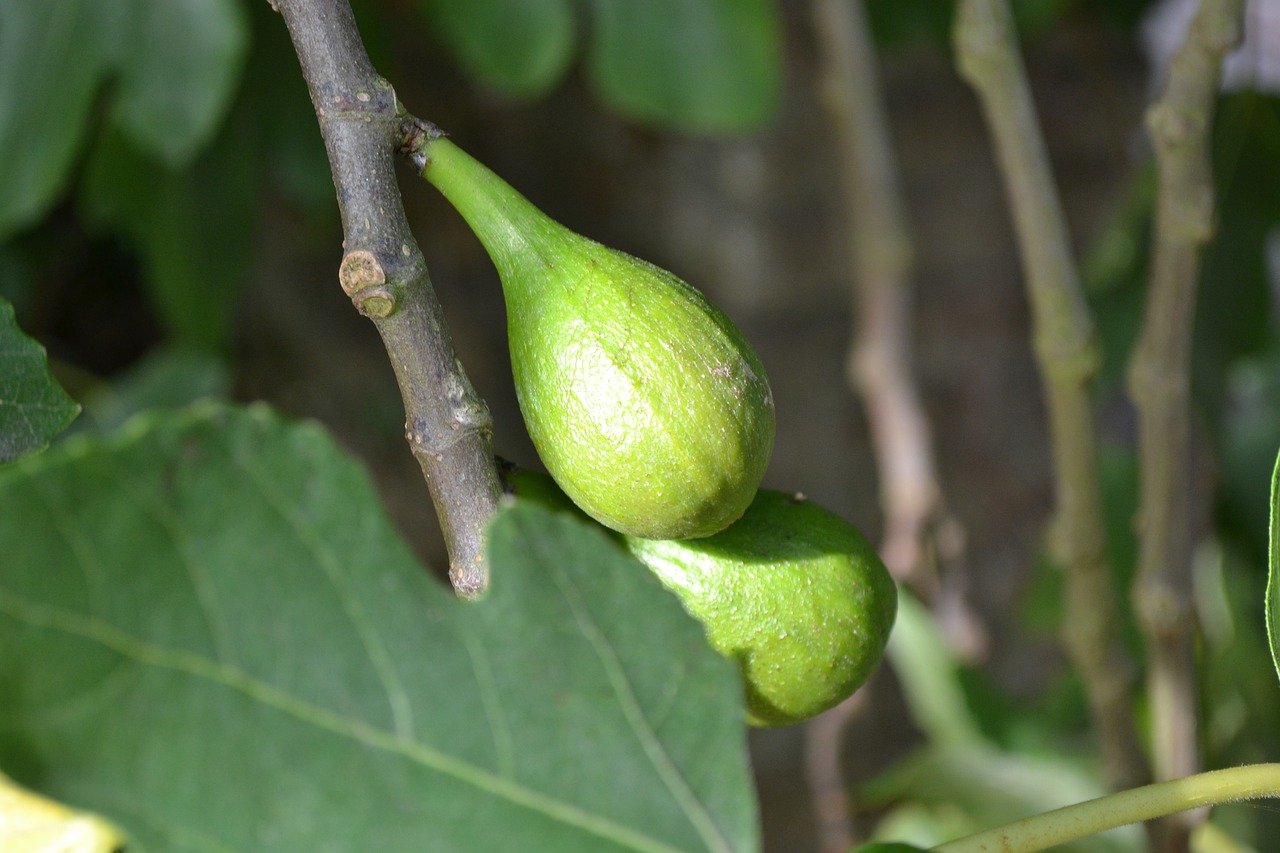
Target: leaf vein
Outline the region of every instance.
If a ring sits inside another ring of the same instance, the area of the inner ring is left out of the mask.
[[[671,853],[674,848],[629,827],[589,813],[576,806],[535,791],[414,740],[375,727],[359,719],[350,719],[293,695],[238,668],[215,662],[186,651],[155,645],[134,636],[101,619],[35,602],[0,586],[0,612],[25,625],[58,631],[103,645],[142,665],[173,671],[222,686],[316,728],[353,741],[368,748],[394,754],[481,791],[622,846],[641,851]]]
[[[230,635],[222,621],[216,616],[219,611],[216,593],[197,557],[184,545],[180,527],[172,509],[153,499],[141,499],[121,478],[109,475],[119,488],[142,514],[150,517],[168,538],[184,569],[193,591],[201,614],[208,627],[217,660],[224,663],[234,664],[239,659],[234,652]]]
[[[500,775],[514,779],[515,771],[515,753],[512,736],[503,713],[501,700],[493,680],[492,671],[485,648],[479,640],[463,631],[463,644],[470,658],[481,701],[493,742]]]
[[[576,621],[595,652],[610,682],[627,722],[656,771],[699,835],[711,850],[728,851],[732,849],[727,839],[698,799],[679,768],[670,757],[645,715],[623,666],[612,646],[583,604],[582,596],[575,583],[564,569],[561,560],[545,558],[544,563],[549,566],[553,579],[569,606]]]
[[[311,553],[327,578],[353,627],[382,686],[390,709],[396,733],[402,737],[412,737],[414,729],[412,707],[400,676],[375,629],[357,598],[346,585],[343,569],[330,552],[278,491],[273,488],[257,469],[233,453],[237,465],[249,476],[269,507],[291,527],[301,544]]]

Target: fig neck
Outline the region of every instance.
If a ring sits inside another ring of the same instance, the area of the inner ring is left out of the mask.
[[[443,137],[429,141],[423,149],[427,159],[421,175],[440,191],[463,217],[484,246],[498,270],[508,299],[524,299],[528,285],[522,271],[552,263],[555,244],[562,242],[569,232],[545,214],[493,172],[449,140]]]

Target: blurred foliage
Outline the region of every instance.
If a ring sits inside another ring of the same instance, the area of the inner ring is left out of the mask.
[[[1280,230],[1280,99],[1241,91],[1221,97],[1211,150],[1218,198],[1218,229],[1203,258],[1193,353],[1193,392],[1201,437],[1210,445],[1218,465],[1215,478],[1201,487],[1215,490],[1215,532],[1195,558],[1195,609],[1204,632],[1201,656],[1205,767],[1218,767],[1270,760],[1280,754],[1280,707],[1274,681],[1258,676],[1273,669],[1264,614],[1271,476],[1280,444],[1280,342],[1274,292],[1277,270],[1268,267]],[[1067,779],[1079,780],[1078,798],[1099,784],[1096,767],[1080,764],[1080,755],[1091,755],[1088,714],[1080,681],[1065,665],[1056,686],[1031,701],[1013,699],[981,672],[941,658],[941,638],[920,639],[930,625],[905,606],[889,652],[915,720],[930,744],[869,786],[870,802],[890,807],[875,836],[928,844],[1051,806]],[[1109,408],[1125,404],[1124,374],[1142,317],[1155,195],[1155,171],[1149,163],[1138,170],[1111,223],[1084,258],[1083,275],[1103,343],[1104,361],[1099,397]],[[1130,436],[1109,435],[1102,444],[1100,463],[1109,556],[1116,578],[1125,647],[1141,666],[1143,650],[1128,595],[1136,561],[1137,460]],[[1280,837],[1280,812],[1255,805],[1222,806],[1196,840],[1197,850],[1241,850]],[[1041,559],[1022,614],[1024,627],[1050,642],[1059,634],[1061,614],[1061,576],[1048,559]],[[1042,764],[1046,782],[1035,782]]]
[[[867,0],[870,24],[878,43],[888,47],[900,46],[919,40],[948,43],[955,0]],[[1093,18],[1123,32],[1135,30],[1148,7],[1153,6],[1156,0],[1018,0],[1011,5],[1017,27],[1024,37],[1035,37],[1057,24],[1076,16]]]
[[[46,218],[74,181],[77,212],[98,235],[119,238],[138,257],[153,304],[169,338],[185,346],[225,351],[233,317],[254,259],[265,193],[275,193],[310,217],[309,209],[333,213],[332,185],[311,106],[284,26],[267,4],[258,0],[25,0],[0,5],[0,147],[11,153],[0,162],[0,284],[20,278],[9,273],[21,256],[5,243]],[[674,129],[715,132],[753,130],[771,119],[782,83],[779,11],[773,0],[664,0],[640,4],[602,0],[580,4],[574,0],[422,0],[423,36],[433,33],[479,81],[513,97],[541,96],[563,81],[575,56],[579,11],[592,15],[586,65],[588,80],[610,108],[634,120]],[[375,62],[386,64],[387,20],[376,4],[355,4],[359,22]]]
[[[927,610],[916,600],[903,592],[898,617],[887,653],[914,719],[927,736],[928,743],[865,786],[857,801],[864,807],[889,809],[878,825],[874,838],[931,845],[1025,816],[1105,794],[1095,766],[1075,738],[1054,730],[1052,719],[1015,706],[990,684],[975,692],[965,679],[979,677],[952,657]],[[1141,849],[1141,834],[1130,827],[1064,849],[1079,851],[1135,851]]]
[[[1209,444],[1217,464],[1216,477],[1199,485],[1215,492],[1214,535],[1196,554],[1196,611],[1206,638],[1201,650],[1206,766],[1215,767],[1273,759],[1280,754],[1280,708],[1274,683],[1257,675],[1272,668],[1263,617],[1270,478],[1280,441],[1280,343],[1273,292],[1276,271],[1267,268],[1269,245],[1280,237],[1280,100],[1249,91],[1222,96],[1215,124],[1212,153],[1218,201],[1218,228],[1203,261],[1193,346],[1193,392],[1200,437]],[[1098,392],[1104,401],[1122,401],[1126,366],[1141,323],[1155,194],[1155,170],[1148,164],[1137,176],[1111,222],[1083,261],[1083,273],[1103,341],[1104,363]],[[1140,664],[1143,651],[1128,596],[1136,560],[1137,460],[1132,443],[1111,438],[1103,443],[1100,460],[1109,553],[1121,605],[1125,646]],[[1032,707],[1013,708],[1010,727],[1040,729],[1038,744],[1083,735],[1089,722],[1076,675],[1065,669],[1061,685]],[[1027,601],[1023,623],[1047,638],[1057,636],[1062,582],[1055,568],[1043,560]],[[1262,807],[1222,807],[1215,830],[1252,843],[1280,836],[1280,814]]]
[[[625,116],[652,123],[702,131],[745,130],[761,127],[775,113],[781,86],[780,25],[774,0],[648,0],[640,4],[630,0],[592,0],[594,35],[587,62],[591,80],[606,103]]]
[[[22,0],[0,6],[0,124],[0,148],[10,153],[0,165],[0,239],[39,220],[65,185],[85,133],[95,117],[116,128],[143,151],[173,168],[188,165],[220,124],[237,85],[248,44],[247,17],[243,0]],[[110,79],[108,102],[95,110],[94,98]]]
[[[589,0],[420,0],[427,22],[467,71],[496,90],[517,98],[544,95],[564,79],[576,54],[579,12],[588,13],[586,75],[605,103],[624,117],[661,127],[700,132],[736,132],[757,129],[769,120],[776,110],[781,80],[781,39],[779,9],[774,0]]]
[[[75,196],[80,217],[101,236],[119,239],[137,258],[157,316],[171,341],[214,351],[227,349],[232,319],[254,260],[264,193],[276,193],[306,218],[332,215],[331,186],[315,123],[284,27],[268,5],[254,0],[21,0],[0,11],[0,145],[11,153],[0,165],[0,286],[18,253],[3,243],[46,218],[79,175]],[[749,130],[764,125],[776,111],[782,80],[781,13],[776,0],[519,0],[418,0],[423,34],[437,39],[480,84],[515,98],[541,97],[563,82],[582,48],[586,81],[610,108],[631,119],[669,129],[712,132]],[[922,37],[947,38],[951,0],[871,0],[872,27],[885,45]],[[1091,0],[1036,0],[1015,5],[1021,27],[1033,34],[1072,14],[1098,15],[1131,27],[1145,2],[1102,3]],[[387,30],[396,26],[378,2],[354,6],[375,63],[388,65]]]
[[[544,94],[560,82],[567,72],[573,56],[577,34],[574,3],[569,0],[472,0],[468,2],[453,0],[422,0],[421,4],[425,18],[467,71],[495,88],[513,96],[526,97]]]

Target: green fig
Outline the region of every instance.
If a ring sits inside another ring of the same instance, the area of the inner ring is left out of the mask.
[[[720,531],[742,515],[758,488],[770,455],[775,427],[773,400],[761,362],[736,328],[695,289],[658,267],[585,238],[553,221],[497,176],[445,138],[422,142],[423,176],[446,196],[481,240],[499,271],[506,303],[511,360],[518,400],[530,436],[548,472],[577,505],[600,523],[628,535],[655,538],[700,538]]]
[[[738,662],[743,674],[750,723],[763,727],[794,724],[836,705],[864,682],[881,659],[897,610],[896,588],[881,559],[858,531],[840,517],[794,495],[761,490],[740,520],[712,537],[686,541],[663,541],[626,537],[624,546],[681,599],[687,610],[705,626],[710,644],[720,653]]]
[[[713,536],[694,540],[657,540],[623,536],[623,546],[649,568],[703,626],[712,647],[738,664],[743,678],[749,723],[759,726],[792,725],[836,705],[863,683],[881,659],[897,611],[896,586],[873,548],[854,527],[827,510],[790,494],[761,490],[740,520]],[[546,477],[521,470],[507,475],[516,495],[562,511],[573,507]]]

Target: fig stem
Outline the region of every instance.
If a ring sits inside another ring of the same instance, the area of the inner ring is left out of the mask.
[[[1076,840],[1117,827],[1226,802],[1280,796],[1280,764],[1271,763],[1244,766],[1201,773],[1179,779],[1151,784],[1068,806],[977,833],[936,847],[937,853],[978,853],[1013,850],[1029,853]]]
[[[284,19],[306,80],[329,158],[343,224],[345,252],[339,274],[340,284],[361,313],[373,320],[391,361],[405,406],[406,437],[426,479],[449,555],[451,581],[459,596],[476,597],[487,587],[489,575],[485,552],[485,527],[498,505],[501,491],[491,449],[492,418],[473,388],[458,359],[421,252],[410,231],[396,181],[394,157],[404,142],[405,127],[434,128],[423,121],[410,123],[391,86],[372,67],[347,0],[271,0]]]

